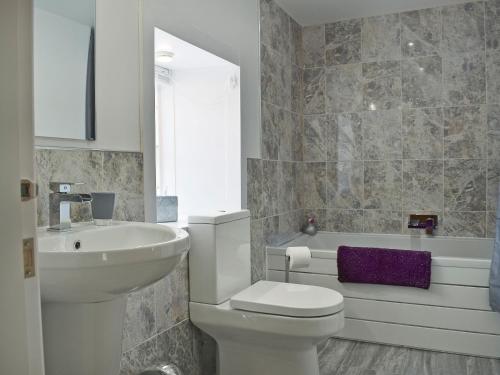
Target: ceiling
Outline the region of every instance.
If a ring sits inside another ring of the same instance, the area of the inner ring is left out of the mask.
[[[174,57],[171,62],[161,64],[163,67],[174,70],[199,69],[206,68],[236,66],[231,63],[211,53],[193,45],[156,27],[154,35],[155,53],[162,51],[168,51],[174,53]]]
[[[304,26],[327,23],[340,20],[357,18],[394,13],[400,12],[454,4],[464,3],[466,0],[275,0],[283,9],[299,23]]]

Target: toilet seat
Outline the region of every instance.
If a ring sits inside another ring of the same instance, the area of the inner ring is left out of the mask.
[[[343,309],[343,296],[339,293],[331,289],[315,286],[267,281],[260,281],[233,296],[230,300],[230,306],[234,309],[269,314],[291,317],[318,317],[336,314]]]

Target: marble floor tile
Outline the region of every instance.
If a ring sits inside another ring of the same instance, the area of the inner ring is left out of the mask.
[[[332,338],[318,346],[319,367],[321,375],[496,375],[500,374],[500,360],[447,353],[434,352],[388,345],[384,345]]]

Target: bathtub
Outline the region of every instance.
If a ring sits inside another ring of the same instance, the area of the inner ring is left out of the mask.
[[[405,235],[367,234],[352,234],[320,232],[315,236],[302,235],[280,246],[267,246],[267,279],[274,281],[284,281],[285,251],[288,246],[309,246],[313,255],[309,266],[290,272],[290,282],[327,287],[341,292],[345,299],[345,327],[336,337],[471,355],[500,358],[500,314],[490,311],[488,295],[488,284],[490,261],[494,243],[493,239],[484,239],[441,237],[424,237]],[[402,249],[427,250],[432,252],[432,264],[431,287],[427,290],[406,287],[347,283],[340,283],[337,279],[336,250],[339,245],[380,247]]]

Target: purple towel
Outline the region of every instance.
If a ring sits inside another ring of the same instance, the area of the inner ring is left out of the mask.
[[[431,253],[427,251],[419,251],[357,247],[339,246],[337,253],[338,279],[341,282],[348,282],[392,285],[407,286],[428,289],[430,285],[431,267]]]

